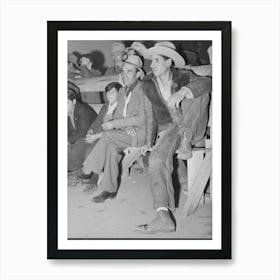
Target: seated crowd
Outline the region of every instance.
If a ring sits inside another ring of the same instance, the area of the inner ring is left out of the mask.
[[[99,203],[116,197],[118,191],[120,174],[119,165],[124,150],[129,147],[139,147],[143,155],[149,154],[148,168],[149,172],[149,180],[156,216],[154,220],[137,228],[138,232],[147,233],[170,232],[177,230],[172,213],[175,209],[174,189],[172,179],[174,154],[180,166],[186,167],[184,161],[192,157],[192,147],[204,138],[209,116],[209,105],[212,86],[211,71],[203,71],[197,66],[193,68],[186,65],[184,58],[177,51],[175,45],[171,42],[157,42],[152,48],[147,48],[141,42],[135,42],[127,49],[123,43],[115,42],[112,46],[112,56],[114,60],[114,65],[106,70],[105,75],[119,75],[121,83],[111,82],[105,88],[107,102],[102,107],[98,115],[89,105],[82,102],[79,88],[75,84],[75,78],[86,77],[92,77],[100,75],[94,68],[94,60],[88,55],[84,55],[80,58],[72,54],[68,58],[68,77],[72,80],[68,82],[68,171],[85,185],[84,192],[91,193],[101,187],[102,191],[98,196],[92,198],[92,202]],[[98,184],[99,175],[103,173],[102,182]],[[209,48],[209,56],[211,61],[211,53]]]

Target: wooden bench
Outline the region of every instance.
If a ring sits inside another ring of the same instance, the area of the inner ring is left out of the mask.
[[[212,148],[203,148],[205,149],[195,150],[193,151],[194,155],[197,151],[198,152],[203,154],[203,158],[197,172],[195,177],[192,183],[190,184],[188,192],[188,197],[182,211],[182,219],[183,219],[187,216],[193,214],[196,210],[198,206],[200,201],[204,195],[204,192],[206,187],[209,180],[210,178],[210,197],[211,199],[212,191],[212,184],[211,180],[212,168]],[[188,166],[190,165],[188,162]]]

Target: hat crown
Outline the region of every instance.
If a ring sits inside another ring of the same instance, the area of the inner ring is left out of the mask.
[[[134,65],[139,68],[142,68],[143,67],[143,63],[141,59],[138,55],[131,55],[124,61],[130,64]]]
[[[164,42],[159,42],[154,45],[156,47],[160,47],[158,46],[162,47],[166,47],[171,49],[175,51],[176,49],[175,45],[171,42],[169,41],[162,41]]]
[[[112,43],[112,52],[126,51],[125,50],[125,45],[123,43],[119,42],[116,42]]]
[[[175,46],[172,42],[167,41],[163,41],[155,44],[154,47],[149,48],[147,51],[147,57],[148,55],[151,59],[153,55],[159,55],[167,57],[173,60],[175,67],[182,68],[185,64],[184,58],[178,53]]]

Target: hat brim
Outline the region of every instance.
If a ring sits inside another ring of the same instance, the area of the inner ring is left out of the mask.
[[[139,70],[140,70],[141,74],[145,76],[145,74],[144,70],[137,65],[130,62],[124,61],[123,60],[123,64],[129,64],[134,66],[135,67]]]
[[[151,57],[154,55],[162,55],[167,57],[173,60],[175,65],[175,67],[180,68],[185,66],[185,61],[184,59],[179,53],[172,49],[167,47],[157,46],[153,47],[152,47],[147,50],[147,54]]]

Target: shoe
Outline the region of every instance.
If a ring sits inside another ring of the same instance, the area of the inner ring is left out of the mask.
[[[97,190],[98,188],[99,187],[95,184],[87,183],[89,184],[85,184],[85,188],[84,188],[83,192],[87,194],[91,194]]]
[[[105,202],[105,200],[110,198],[111,199],[115,198],[116,197],[116,193],[114,192],[103,191],[100,195],[97,196],[92,198],[92,201],[97,203],[101,203]]]
[[[86,174],[82,173],[78,175],[77,175],[79,179],[85,180],[90,179],[93,175],[95,173],[91,172],[90,174]]]
[[[82,191],[89,194],[92,193],[98,189],[97,183],[98,179],[98,174],[96,174],[92,172],[92,173],[91,177],[87,183],[85,183],[85,189]]]
[[[136,228],[136,231],[139,232],[149,234],[161,233],[174,232],[176,229],[175,225],[169,213],[169,211],[161,210],[162,211],[158,211],[157,214],[156,218],[149,224],[141,225]]]
[[[80,181],[78,177],[73,173],[72,172],[68,172],[68,186],[71,187],[76,187]]]

